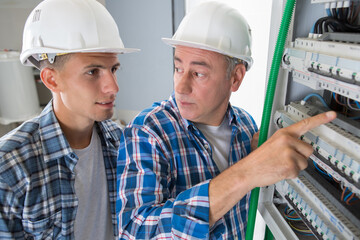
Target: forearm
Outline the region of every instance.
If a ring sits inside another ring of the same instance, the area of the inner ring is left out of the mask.
[[[226,170],[212,180],[209,185],[209,202],[210,207],[209,212],[209,225],[211,226],[218,220],[222,217],[237,203],[252,189],[251,180],[248,175],[246,169],[246,164],[245,159],[243,159]]]
[[[235,205],[245,194],[253,188],[271,185],[281,180],[297,177],[300,171],[307,167],[307,159],[312,154],[313,150],[312,146],[297,139],[302,135],[313,128],[333,120],[337,115],[333,112],[327,112],[301,121],[289,127],[279,130],[271,137],[259,147],[250,154],[229,168],[211,181],[209,188],[210,214],[210,224],[213,224]]]
[[[195,238],[204,239],[209,233],[208,215],[209,211],[208,190],[208,182],[204,182],[180,193],[176,198],[168,199],[163,195],[163,201],[157,203],[155,199],[162,199],[158,196],[150,202],[143,202],[150,199],[143,194],[133,195],[129,194],[121,199],[121,208],[119,214],[119,231],[120,239],[127,239],[132,237],[138,239],[148,239],[162,236],[176,239],[180,236],[186,236],[186,240]],[[138,205],[141,201],[142,203]]]

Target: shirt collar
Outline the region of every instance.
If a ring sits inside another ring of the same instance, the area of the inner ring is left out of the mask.
[[[51,100],[47,105],[42,112],[39,117],[40,119],[39,124],[40,139],[42,143],[42,149],[45,162],[58,159],[64,156],[68,156],[70,160],[69,165],[68,163],[70,169],[74,169],[73,168],[77,160],[76,155],[70,146],[65,136],[55,115],[53,107],[53,101]],[[97,132],[102,140],[103,139],[107,147],[113,146],[117,146],[116,144],[119,140],[118,136],[113,130],[115,129],[110,129],[109,125],[104,123],[111,120],[107,120],[102,122],[95,122],[95,125],[97,125]]]
[[[226,113],[228,117],[229,121],[229,125],[233,125],[231,124],[238,126],[240,125],[241,120],[239,115],[235,109],[235,107],[234,109],[230,103],[228,104],[228,108]]]
[[[39,128],[40,135],[40,139],[42,143],[42,149],[45,163],[46,162],[57,159],[65,155],[69,155],[73,152],[61,129],[60,125],[57,119],[53,110],[53,104],[52,106],[53,101],[51,100],[44,109],[40,115]]]
[[[112,124],[107,124],[105,123],[112,120],[104,120],[106,121],[96,122],[94,124],[98,126],[97,131],[97,132],[99,135],[101,139],[102,137],[105,143],[108,148],[115,147],[117,146],[119,141],[120,141],[119,137],[116,133],[115,129],[111,127],[115,125]]]

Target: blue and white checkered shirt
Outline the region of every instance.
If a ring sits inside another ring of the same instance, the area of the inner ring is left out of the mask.
[[[0,239],[74,239],[74,222],[78,205],[78,201],[74,191],[74,182],[75,178],[74,169],[78,159],[66,139],[54,114],[51,100],[41,114],[37,117],[24,123],[0,139]],[[115,210],[116,194],[116,161],[121,130],[114,122],[107,120],[96,123],[96,128],[101,140],[105,166],[114,232],[114,237],[117,236],[117,227]]]
[[[201,132],[190,122],[181,117],[173,95],[169,100],[154,104],[153,107],[142,112],[125,129],[121,138],[117,165],[118,177],[117,181],[118,189],[117,209],[120,239],[244,239],[247,221],[250,192],[245,195],[233,208],[209,229],[209,196],[208,189],[209,181],[220,173],[220,172],[212,158],[212,151],[210,145]],[[232,132],[231,147],[228,160],[230,166],[250,153],[250,143],[253,135],[257,130],[256,124],[250,115],[243,110],[229,106],[227,113]]]

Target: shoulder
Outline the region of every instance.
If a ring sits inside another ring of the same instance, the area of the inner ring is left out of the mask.
[[[37,171],[38,167],[38,161],[33,161],[41,155],[42,151],[41,139],[39,131],[39,123],[37,118],[25,122],[21,125],[4,136],[0,140],[0,179],[10,187],[15,189],[14,191],[19,193],[24,191],[22,187],[28,182],[28,178],[32,173]]]
[[[2,137],[0,139],[0,158],[1,158],[8,153],[25,148],[31,148],[34,143],[38,142],[40,138],[39,133],[39,117],[32,119],[25,122]]]
[[[59,124],[53,111],[52,104],[52,100],[48,104],[38,116],[24,122],[18,127],[11,131],[7,134],[0,138],[0,158],[9,153],[15,151],[19,152],[20,156],[17,157],[22,158],[28,155],[36,154],[37,155],[41,154],[41,150],[42,142],[48,139],[49,146],[46,146],[50,148],[60,144],[58,143],[62,141],[58,139],[61,134],[62,135]]]
[[[189,135],[187,134],[188,130],[176,106],[170,101],[163,101],[155,103],[151,107],[144,110],[136,116],[134,120],[124,129],[124,142],[140,142],[155,143],[160,145],[163,149],[171,148],[172,144],[174,144],[185,139]]]
[[[105,120],[101,122],[101,126],[104,128],[102,130],[105,132],[109,132],[114,134],[118,139],[120,138],[122,133],[122,129],[121,129],[120,125],[112,120]]]
[[[112,150],[116,149],[116,152],[119,146],[121,137],[123,133],[121,128],[120,125],[115,122],[111,120],[105,120],[100,122],[96,122],[98,135],[104,140],[103,144],[106,144],[102,146],[107,146],[107,150],[113,149]]]
[[[238,122],[242,127],[246,128],[252,132],[257,132],[258,129],[256,123],[253,118],[248,112],[243,109],[238,107],[232,106],[232,111],[236,118]]]
[[[155,102],[151,107],[146,109],[139,113],[129,125],[128,127],[133,128],[140,128],[151,129],[154,131],[158,130],[165,131],[173,131],[174,129],[179,127],[179,123],[181,119],[181,115],[178,111],[177,107],[173,105],[170,101],[166,100],[161,102]]]

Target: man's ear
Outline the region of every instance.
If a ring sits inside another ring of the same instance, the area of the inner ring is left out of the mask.
[[[42,81],[47,88],[53,92],[58,92],[59,90],[59,88],[57,80],[57,73],[55,69],[53,69],[47,67],[43,69],[42,69],[40,73],[40,76]]]
[[[231,90],[232,92],[236,92],[239,88],[245,75],[246,71],[245,65],[243,64],[237,64],[234,69],[233,72],[231,79],[232,83]]]

